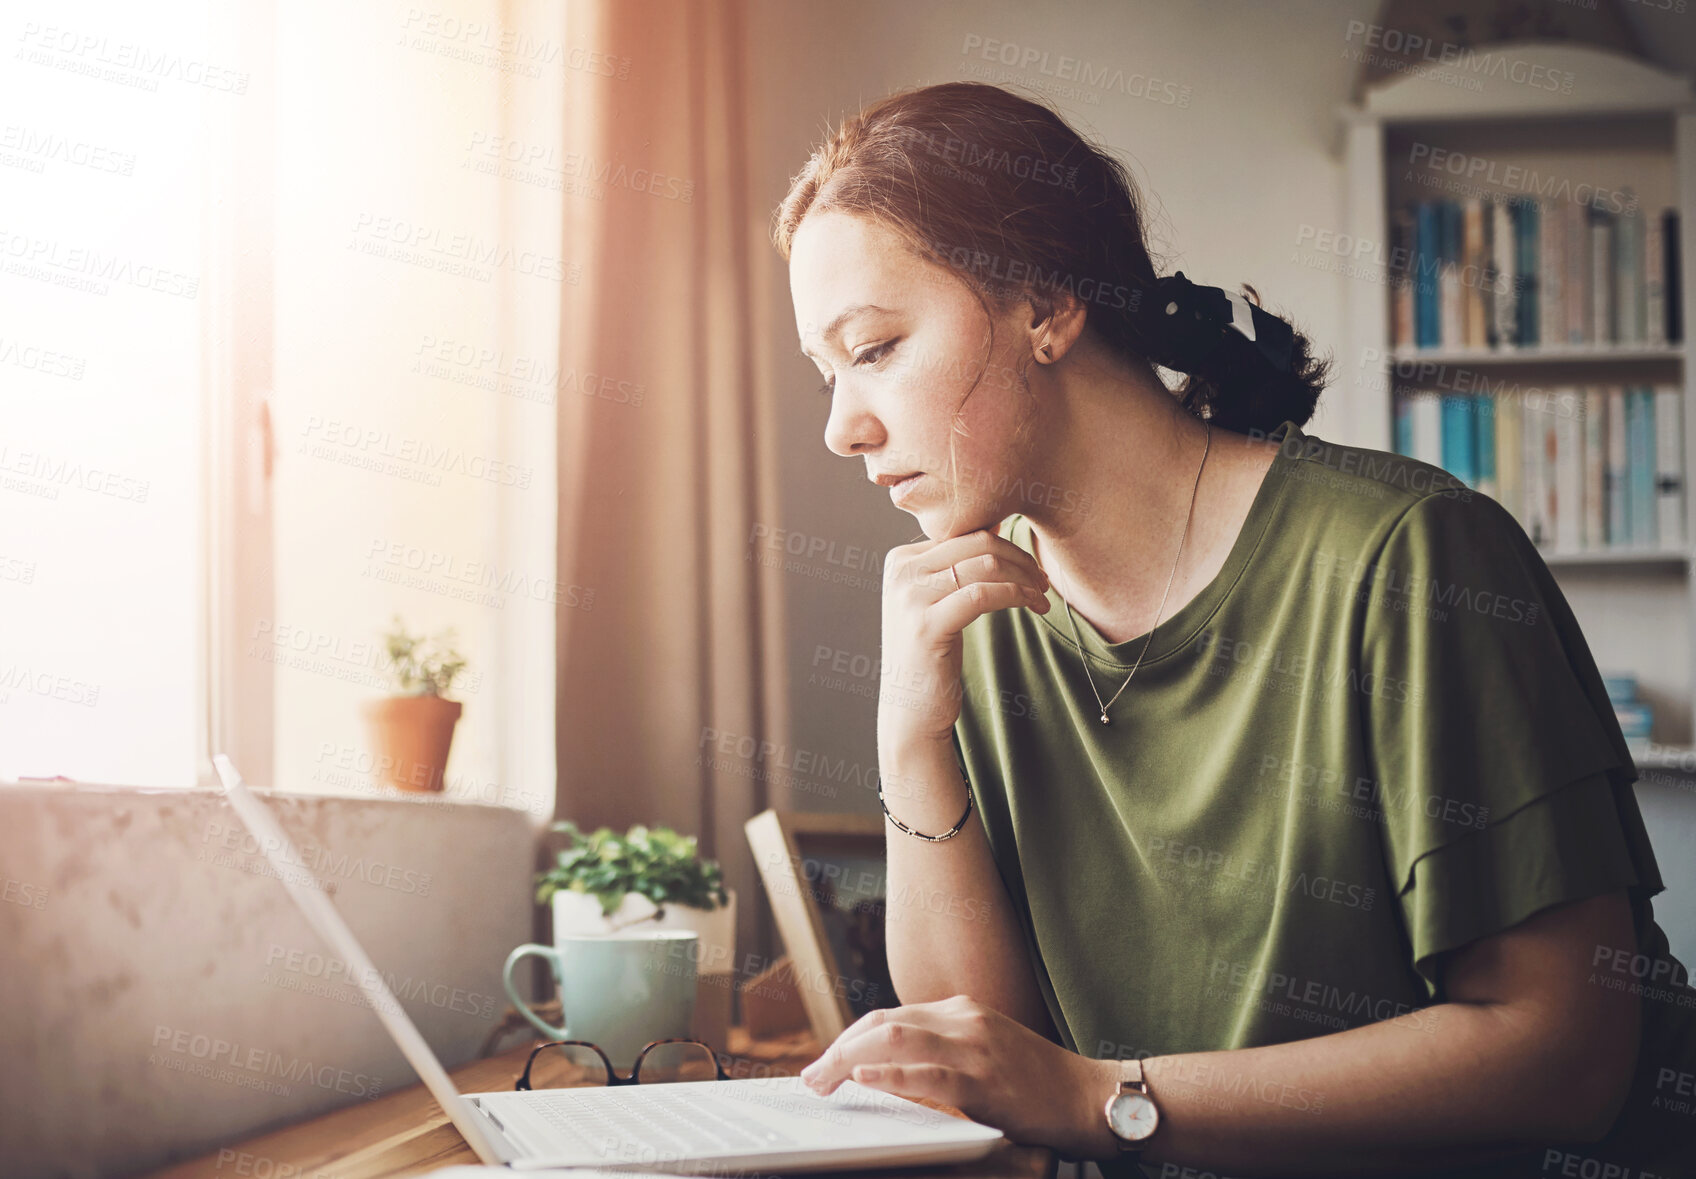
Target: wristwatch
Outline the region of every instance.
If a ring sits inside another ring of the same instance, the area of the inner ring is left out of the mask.
[[[1141,1062],[1135,1059],[1128,1061],[1125,1075],[1118,1083],[1114,1093],[1105,1103],[1105,1114],[1109,1130],[1117,1140],[1120,1154],[1140,1152],[1147,1140],[1155,1131],[1159,1122],[1158,1110],[1144,1080]]]

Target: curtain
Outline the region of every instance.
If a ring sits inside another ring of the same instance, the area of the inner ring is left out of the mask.
[[[563,283],[559,412],[559,568],[556,815],[586,826],[667,825],[699,836],[703,854],[719,859],[738,898],[737,957],[769,953],[772,933],[742,823],[769,804],[760,761],[715,755],[726,736],[746,748],[786,731],[777,574],[750,557],[755,523],[776,519],[775,411],[768,381],[756,379],[755,342],[771,338],[751,277],[770,267],[766,209],[750,199],[743,1],[626,3],[596,0],[572,5],[567,45],[581,68],[566,69],[565,153],[599,197],[564,193],[564,261],[581,267],[577,281]]]

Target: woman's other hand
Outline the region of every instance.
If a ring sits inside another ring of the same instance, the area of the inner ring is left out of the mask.
[[[1016,1021],[964,994],[949,999],[873,1010],[849,1027],[800,1076],[816,1093],[830,1094],[846,1079],[903,1097],[931,1099],[952,1107],[976,1121],[997,1128],[1016,1142],[1051,1146],[1074,1158],[1105,1158],[1116,1154],[1116,1143],[1106,1126],[1104,1107],[1119,1076],[1117,1061],[1086,1058],[1045,1038]]]

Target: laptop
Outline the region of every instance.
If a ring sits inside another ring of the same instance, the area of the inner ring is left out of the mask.
[[[434,1054],[296,850],[267,806],[245,785],[230,759],[220,752],[212,759],[230,802],[315,930],[348,965],[374,1011],[425,1085],[482,1163],[518,1170],[568,1168],[706,1175],[753,1167],[757,1173],[948,1164],[981,1158],[1005,1140],[1002,1132],[848,1080],[829,1096],[817,1095],[795,1076],[606,1087],[460,1094]]]

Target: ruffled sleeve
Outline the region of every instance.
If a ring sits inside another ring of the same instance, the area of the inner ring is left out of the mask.
[[[1566,601],[1523,529],[1495,499],[1451,489],[1416,500],[1394,523],[1364,581],[1359,685],[1378,800],[1384,852],[1412,949],[1412,963],[1434,999],[1442,1000],[1436,956],[1518,924],[1542,909],[1618,890],[1629,889],[1640,928],[1651,919],[1646,901],[1663,886],[1631,784],[1638,776],[1591,653]]]

